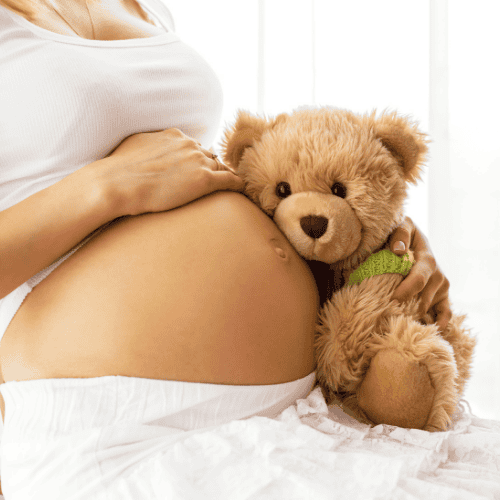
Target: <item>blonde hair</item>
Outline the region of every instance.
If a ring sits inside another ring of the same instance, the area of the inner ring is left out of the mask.
[[[29,21],[31,21],[34,19],[36,11],[35,9],[36,3],[31,0],[0,0],[0,5],[24,17]]]
[[[20,15],[28,20],[28,21],[33,22],[36,18],[36,12],[40,13],[40,6],[37,0],[0,0],[0,5]],[[155,23],[149,14],[143,10],[139,3],[135,0],[131,0],[130,3],[135,5],[142,17],[149,22],[154,25]]]

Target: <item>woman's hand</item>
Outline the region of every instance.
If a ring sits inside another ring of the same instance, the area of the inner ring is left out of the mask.
[[[202,148],[200,144],[176,128],[161,131],[135,134],[124,139],[106,158],[98,162],[99,166],[95,173],[112,207],[114,217],[170,210],[181,206],[218,190],[243,191],[244,183],[231,169],[218,160],[214,159],[212,153]]]
[[[390,249],[397,255],[401,256],[410,248],[414,253],[416,262],[412,267],[410,272],[395,290],[391,298],[403,303],[415,296],[420,295],[421,299],[421,308],[419,312],[422,316],[428,312],[434,319],[441,333],[445,330],[452,315],[449,302],[448,292],[450,284],[438,266],[430,248],[428,240],[418,229],[410,218],[406,217],[404,222],[392,233],[389,239]],[[397,242],[401,242],[405,245],[403,249],[394,249]]]

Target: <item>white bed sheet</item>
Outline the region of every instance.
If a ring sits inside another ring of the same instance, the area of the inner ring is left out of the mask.
[[[451,431],[436,433],[380,425],[374,428],[358,423],[336,406],[327,407],[320,389],[316,388],[305,400],[299,400],[275,419],[257,417],[233,422],[181,439],[128,475],[123,475],[115,486],[121,498],[167,498],[187,500],[210,499],[251,500],[284,499],[351,499],[411,500],[418,499],[463,500],[500,499],[500,422],[477,418],[461,405],[461,413]]]
[[[158,433],[165,435],[165,446],[159,446],[159,451],[137,467],[126,469],[112,482],[103,498],[114,499],[211,500],[325,499],[442,500],[465,500],[500,499],[500,422],[477,418],[461,404],[461,413],[450,431],[435,433],[381,425],[373,428],[356,422],[335,405],[327,406],[320,390],[316,388],[306,399],[300,399],[274,419],[255,417],[197,431],[182,431],[166,437],[164,428]],[[130,435],[140,435],[135,428],[131,424]],[[53,499],[59,498],[55,491]]]

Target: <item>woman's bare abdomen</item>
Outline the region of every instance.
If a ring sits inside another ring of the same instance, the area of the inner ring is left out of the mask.
[[[96,237],[60,265],[28,295],[9,326],[0,345],[0,361],[4,381],[50,378],[81,378],[116,375],[197,382],[245,385],[278,384],[302,378],[315,369],[313,350],[315,321],[318,304],[317,291],[310,271],[272,221],[240,193],[224,191],[212,194],[175,210],[123,219]]]

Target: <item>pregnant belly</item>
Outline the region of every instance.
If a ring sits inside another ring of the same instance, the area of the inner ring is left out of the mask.
[[[212,194],[175,210],[123,219],[96,237],[64,262],[29,294],[9,326],[0,346],[0,359],[4,381],[48,378],[94,377],[112,375],[226,384],[251,385],[282,383],[304,377],[315,369],[313,352],[314,328],[318,304],[317,291],[310,271],[272,221],[241,194],[226,191]]]

